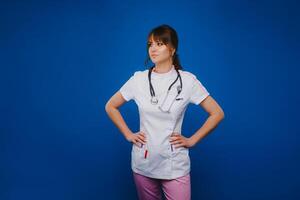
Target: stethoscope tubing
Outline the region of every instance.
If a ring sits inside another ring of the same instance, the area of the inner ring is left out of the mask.
[[[153,104],[157,104],[158,102],[157,98],[156,98],[154,89],[151,81],[151,77],[152,71],[154,67],[154,66],[149,69],[148,74],[149,87],[151,98],[151,103]],[[172,87],[177,81],[179,78],[180,82],[180,88],[178,89],[177,90],[178,93],[176,97],[181,93],[183,85],[181,76],[179,72],[180,71],[176,69],[177,75],[177,77],[172,83],[169,87],[167,93],[168,94]],[[155,101],[154,99],[155,97]]]

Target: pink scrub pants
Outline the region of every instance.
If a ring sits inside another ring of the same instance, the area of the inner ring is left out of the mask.
[[[172,180],[168,180],[158,179],[147,177],[133,172],[134,181],[136,186],[139,199],[140,200],[162,200],[161,188],[162,190],[166,200],[190,200],[191,198],[191,193],[190,174]]]

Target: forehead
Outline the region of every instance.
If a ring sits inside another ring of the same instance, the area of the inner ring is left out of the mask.
[[[149,42],[161,42],[162,40],[158,37],[160,36],[155,36],[152,34],[148,39]]]

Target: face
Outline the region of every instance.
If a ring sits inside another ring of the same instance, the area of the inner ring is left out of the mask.
[[[152,35],[148,42],[149,49],[148,50],[149,55],[152,62],[156,64],[170,61],[172,64],[172,56],[175,51],[175,50],[169,47],[162,42],[160,41],[154,41],[154,39]]]

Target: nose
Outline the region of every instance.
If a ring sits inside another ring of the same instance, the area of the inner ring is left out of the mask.
[[[151,48],[149,52],[151,54],[157,54],[157,48],[155,47],[153,48]]]
[[[150,52],[151,54],[156,53],[156,49],[150,49]]]
[[[152,46],[150,46],[149,50],[151,51],[149,52],[153,52],[152,53],[156,51],[156,46],[155,48],[152,44]]]
[[[153,42],[149,48],[151,51],[155,51],[156,50],[158,46],[154,43]]]

